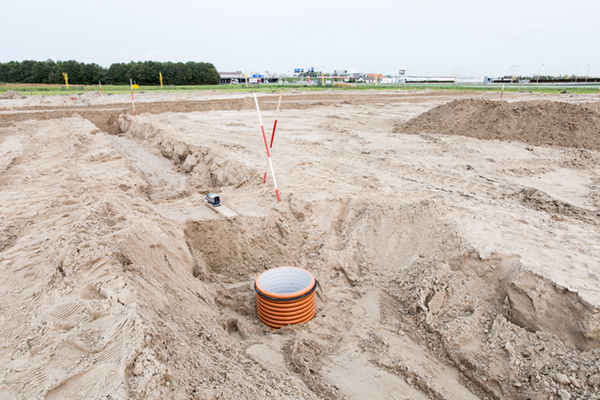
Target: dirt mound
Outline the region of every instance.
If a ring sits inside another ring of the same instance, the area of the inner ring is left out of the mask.
[[[423,132],[465,136],[490,140],[517,140],[536,145],[546,144],[595,150],[600,150],[600,111],[597,104],[575,104],[547,101],[517,102],[513,103],[476,99],[459,99],[437,107],[405,123],[397,124],[394,129],[395,133],[419,134]]]
[[[28,97],[26,96],[21,94],[20,92],[12,91],[8,90],[5,94],[0,96],[0,99],[25,99]]]
[[[88,98],[101,98],[102,96],[102,94],[100,92],[96,91],[88,91],[85,96]],[[141,91],[140,93],[142,93]]]

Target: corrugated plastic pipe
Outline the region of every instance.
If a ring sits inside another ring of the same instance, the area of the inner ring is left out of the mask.
[[[255,282],[258,314],[261,321],[273,329],[280,328],[287,325],[305,323],[311,320],[315,315],[315,290],[318,283],[311,273],[301,268],[286,266],[268,269],[258,276]]]

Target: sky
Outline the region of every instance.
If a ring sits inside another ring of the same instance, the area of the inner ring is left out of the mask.
[[[491,2],[471,0],[371,1],[321,1],[297,2],[262,0],[249,1],[115,0],[3,1],[0,7],[0,62],[31,60],[75,60],[107,67],[116,62],[143,61],[200,61],[213,63],[219,71],[290,73],[296,68],[313,68],[325,72],[339,70],[396,75],[402,68],[409,75],[432,76],[501,76],[514,74],[523,76],[554,75],[600,76],[600,0],[573,0],[569,1],[509,0]]]

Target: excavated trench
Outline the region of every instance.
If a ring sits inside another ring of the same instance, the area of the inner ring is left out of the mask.
[[[388,270],[404,269],[414,261],[416,255],[427,254],[432,260],[443,260],[454,271],[459,271],[468,276],[476,276],[486,288],[480,294],[509,320],[532,331],[543,330],[556,334],[570,347],[585,349],[598,347],[598,336],[594,327],[594,310],[564,288],[559,287],[542,277],[523,270],[517,255],[492,255],[482,259],[477,252],[462,242],[455,228],[450,227],[433,204],[427,201],[408,205],[391,204],[387,205],[374,204],[365,199],[352,199],[344,198],[329,204],[310,204],[295,199],[289,203],[287,213],[279,210],[266,217],[246,217],[232,222],[219,220],[189,222],[185,229],[189,236],[203,238],[191,248],[204,255],[198,262],[197,273],[207,276],[215,274],[221,279],[228,279],[227,269],[232,268],[239,274],[246,270],[248,279],[267,268],[292,263],[301,267],[311,267],[310,260],[324,251],[344,259],[336,268],[353,284],[361,275]],[[161,137],[161,132],[150,126],[133,122],[130,117],[121,117],[121,129],[142,140],[150,139],[158,144],[158,151],[169,160],[187,177],[188,190],[217,191],[224,187],[244,188],[251,189],[256,186],[259,171],[245,164],[220,155],[209,146],[194,146],[174,139]],[[529,293],[534,289],[545,293],[543,311],[533,306]],[[568,316],[569,324],[556,324],[551,311],[559,309]],[[424,210],[431,210],[428,217],[422,217]],[[320,224],[320,231],[310,228]],[[320,214],[311,210],[326,210]],[[221,244],[225,242],[229,243],[225,249]]]
[[[196,262],[195,277],[221,287],[230,286],[220,292],[226,300],[216,301],[229,322],[226,329],[231,330],[231,321],[245,320],[248,325],[257,319],[252,282],[263,271],[274,266],[295,265],[311,271],[320,283],[317,306],[317,321],[320,313],[328,314],[345,302],[352,303],[376,291],[381,291],[378,302],[394,306],[379,317],[389,329],[407,332],[413,341],[436,355],[440,363],[451,361],[470,382],[467,386],[475,393],[501,398],[516,394],[515,381],[529,377],[516,377],[509,367],[516,356],[525,371],[534,371],[552,352],[537,357],[527,354],[528,349],[543,342],[547,348],[564,350],[563,343],[572,348],[595,346],[595,342],[583,325],[590,322],[590,310],[573,294],[523,269],[518,257],[493,254],[484,259],[455,235],[455,230],[438,217],[435,204],[418,204],[386,207],[376,206],[356,200],[340,204],[327,212],[338,216],[327,221],[328,229],[314,230],[312,220],[325,220],[327,215],[304,214],[304,221],[300,221],[290,212],[272,212],[266,217],[241,218],[234,221],[217,220],[188,222],[185,230],[187,241]],[[516,349],[488,363],[482,362],[492,347],[510,346],[511,338],[517,342]],[[350,313],[337,321],[351,330],[355,324],[367,324],[372,316]],[[415,379],[405,371],[415,369],[410,364],[395,370],[402,378]],[[534,293],[544,294],[543,310],[534,307]],[[500,381],[493,376],[503,370],[502,375],[513,373],[514,381]],[[435,382],[426,385],[428,394],[437,397],[439,385]],[[339,348],[321,349],[330,357],[335,357]],[[323,205],[304,205],[306,209],[320,209]],[[382,347],[375,352],[386,352]]]
[[[546,377],[573,361],[564,354],[580,355],[574,348],[584,350],[599,347],[594,311],[574,294],[524,269],[518,256],[495,254],[483,257],[463,240],[456,228],[444,218],[444,212],[434,199],[398,204],[374,203],[359,196],[353,198],[343,197],[324,203],[311,203],[292,198],[261,216],[241,216],[235,220],[214,219],[188,220],[185,226],[185,237],[195,262],[193,276],[214,287],[217,296],[214,301],[223,317],[223,328],[242,341],[253,335],[238,327],[255,324],[258,318],[251,283],[262,271],[275,266],[292,265],[310,270],[320,282],[317,305],[316,329],[298,327],[309,337],[306,352],[330,361],[345,354],[340,347],[326,344],[347,340],[357,340],[363,350],[379,353],[383,361],[376,365],[434,398],[446,398],[438,376],[423,374],[412,362],[393,356],[385,337],[407,333],[411,343],[434,355],[440,364],[452,363],[461,373],[460,384],[479,396],[531,398],[544,384],[543,378],[533,379],[531,373],[552,363]],[[256,178],[261,174],[255,169],[233,159],[220,164],[220,156],[214,148],[191,145],[161,136],[161,131],[121,116],[119,129],[148,144],[170,161],[186,179],[187,191],[217,191],[225,187],[254,191]],[[307,386],[337,398],[341,392],[326,379],[327,361],[314,362],[308,375],[294,367],[296,359],[282,348],[287,367],[303,376]],[[375,331],[352,333],[352,327],[374,322],[368,314],[351,311],[375,292],[378,305],[376,323],[386,328],[384,335]],[[522,381],[530,382],[531,389],[523,396]],[[325,336],[314,332],[331,329]],[[337,323],[348,331],[333,328]]]

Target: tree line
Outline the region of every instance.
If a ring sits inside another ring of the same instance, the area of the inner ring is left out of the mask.
[[[15,61],[0,63],[0,82],[58,84],[64,83],[63,73],[68,73],[69,84],[96,84],[100,81],[104,84],[129,84],[131,78],[138,85],[160,85],[159,73],[162,73],[163,85],[212,85],[220,83],[220,76],[212,63],[190,61],[185,63],[161,62],[152,61],[121,63],[113,63],[108,69],[93,63],[87,64],[73,60],[67,61],[54,61],[50,59],[45,61],[26,60],[21,62]]]

